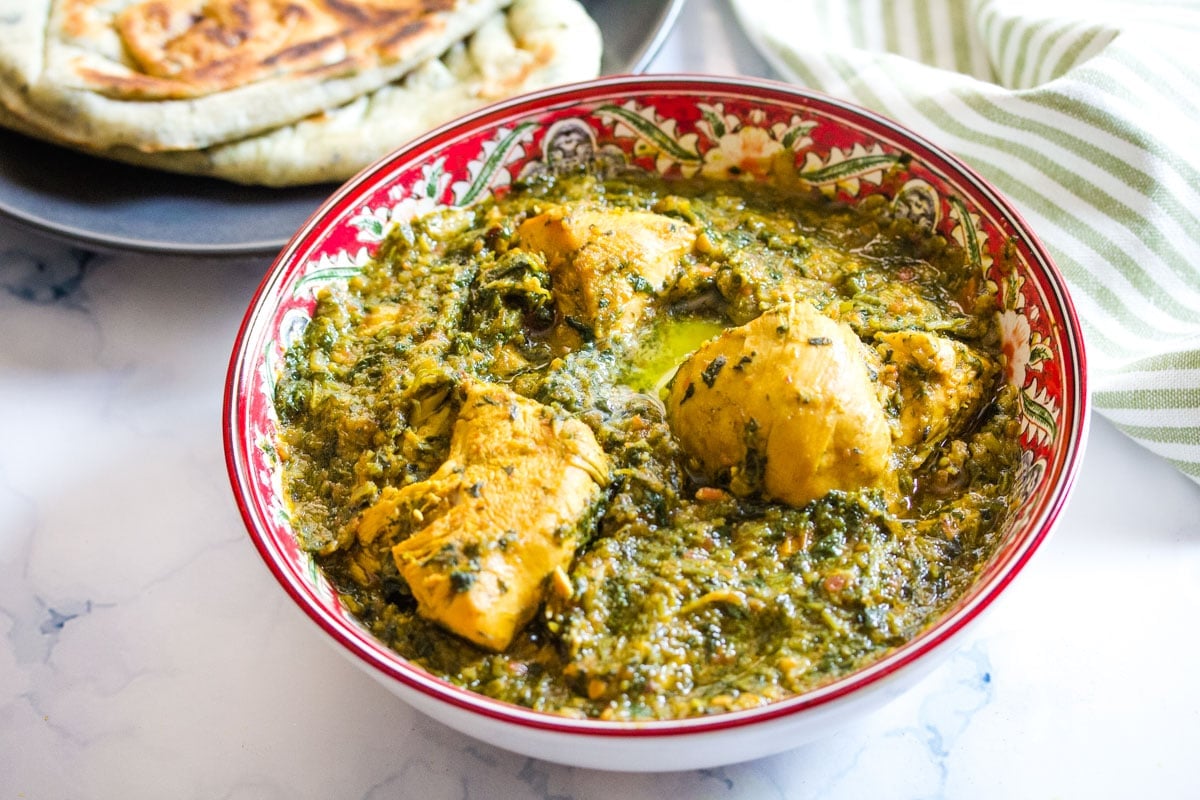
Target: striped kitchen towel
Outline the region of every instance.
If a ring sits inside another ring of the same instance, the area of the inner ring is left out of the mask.
[[[1200,2],[1153,3],[1004,0],[732,0],[735,12],[752,41],[784,78],[876,110],[956,153],[1004,192],[1036,231],[1067,278],[1084,328],[1094,408],[1132,437],[1200,483]]]

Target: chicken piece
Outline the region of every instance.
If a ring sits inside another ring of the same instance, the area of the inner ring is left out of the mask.
[[[939,444],[977,414],[991,390],[997,374],[998,365],[961,342],[926,331],[909,330],[876,334],[877,348],[884,364],[880,379],[895,392],[895,403],[898,408],[898,422],[894,434],[896,446],[912,449],[912,467],[919,466]]]
[[[419,613],[480,646],[497,651],[505,649],[541,603],[547,577],[568,566],[581,539],[581,523],[600,497],[608,472],[607,459],[587,426],[500,386],[472,382],[453,429],[448,458],[427,480],[382,492],[376,503],[361,514],[357,534],[367,544],[398,522],[412,523],[416,532],[392,547],[392,557],[417,601]]]
[[[576,327],[585,326],[597,339],[634,328],[652,297],[660,293],[675,272],[682,257],[692,250],[697,232],[681,220],[645,211],[593,208],[581,203],[555,207],[520,224],[516,238],[519,247],[544,253],[553,278],[556,301],[562,316]]]
[[[667,403],[669,423],[682,448],[714,479],[728,471],[731,491],[743,496],[760,490],[764,497],[800,507],[834,489],[881,488],[894,493],[896,481],[890,469],[892,435],[860,341],[848,326],[824,316],[807,302],[797,302],[770,311],[745,325],[728,330],[701,346],[680,368],[672,382]]]

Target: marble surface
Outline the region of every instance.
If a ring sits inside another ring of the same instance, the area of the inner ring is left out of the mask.
[[[213,260],[91,253],[0,223],[0,798],[578,798],[1189,798],[1199,796],[1200,670],[1200,488],[1097,418],[1074,496],[1055,534],[953,654],[914,689],[864,722],[776,757],[718,769],[668,774],[604,773],[546,764],[483,745],[413,712],[325,643],[274,582],[243,531],[226,479],[220,436],[221,388],[237,325],[268,260]],[[692,0],[653,69],[769,74],[720,4]]]

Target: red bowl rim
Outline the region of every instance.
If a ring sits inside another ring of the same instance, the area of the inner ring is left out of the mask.
[[[1085,348],[1080,324],[1063,276],[1041,242],[1010,202],[986,179],[949,152],[908,129],[872,111],[821,92],[768,79],[682,74],[613,76],[550,88],[493,104],[434,129],[375,162],[336,190],[306,221],[272,263],[256,291],[238,329],[226,377],[222,421],[226,466],[238,509],[257,551],[282,587],[311,620],[365,666],[429,698],[498,721],[540,731],[587,736],[617,737],[678,736],[729,730],[800,714],[885,682],[946,643],[982,613],[1013,580],[1052,531],[1071,493],[1083,454],[1090,417]],[[252,331],[265,315],[264,305],[296,252],[321,227],[322,221],[352,203],[368,184],[400,163],[413,161],[463,132],[519,112],[536,112],[610,94],[617,88],[643,93],[703,90],[714,93],[751,94],[766,101],[807,104],[832,109],[884,129],[924,159],[930,157],[974,188],[973,201],[987,201],[1014,225],[1047,278],[1064,323],[1063,340],[1074,364],[1071,396],[1062,397],[1067,415],[1057,483],[1043,500],[1040,509],[979,584],[915,638],[862,668],[806,693],[747,710],[673,720],[617,721],[571,718],[524,708],[471,692],[412,666],[361,629],[354,634],[321,606],[310,585],[281,563],[280,554],[260,527],[265,509],[254,503],[244,455],[252,445],[242,427],[247,369],[255,364],[248,349]]]

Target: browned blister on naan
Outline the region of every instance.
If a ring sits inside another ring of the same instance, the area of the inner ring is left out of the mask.
[[[126,7],[111,22],[132,63],[129,71],[101,70],[81,63],[79,73],[89,84],[114,96],[143,98],[179,98],[199,96],[286,74],[339,74],[400,59],[423,42],[437,37],[446,27],[444,15],[455,11],[456,0],[377,0],[368,3],[337,0],[149,0]],[[94,0],[74,0],[64,4],[62,20],[66,31],[87,36]]]

